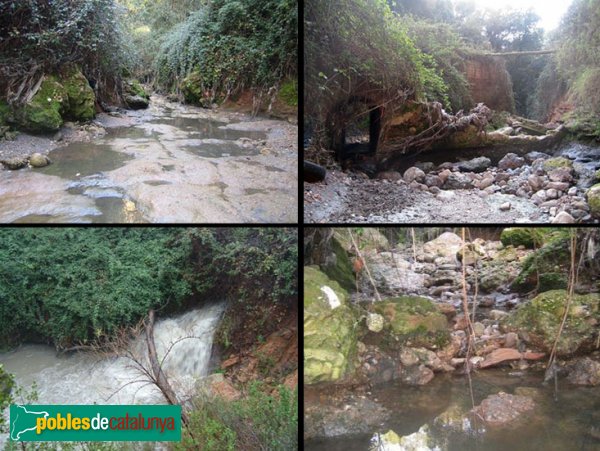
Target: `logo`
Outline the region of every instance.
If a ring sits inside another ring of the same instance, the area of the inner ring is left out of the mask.
[[[9,437],[13,441],[181,441],[181,407],[169,405],[17,405],[10,405]]]

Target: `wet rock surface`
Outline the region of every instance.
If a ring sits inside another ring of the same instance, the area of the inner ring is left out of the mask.
[[[157,96],[147,110],[103,114],[92,123],[80,126],[67,122],[57,137],[36,139],[19,136],[15,142],[0,142],[0,156],[30,155],[32,149],[42,154],[48,155],[58,164],[37,171],[60,178],[65,187],[63,200],[52,199],[54,203],[92,204],[92,208],[68,216],[68,222],[294,222],[297,218],[297,127],[276,120],[256,120],[239,113],[211,111],[170,103]],[[0,195],[0,219],[4,222],[61,222],[66,218],[58,206],[55,213],[50,202],[36,203],[43,198],[45,177],[33,177],[31,170],[23,169],[11,176],[11,183],[5,176],[0,184],[16,183],[25,190],[18,196]],[[7,194],[13,190],[7,186],[0,189]],[[127,206],[135,204],[135,212]],[[80,158],[72,159],[70,152]]]
[[[535,403],[531,398],[523,396],[508,394],[502,392],[496,395],[492,395],[487,398],[478,406],[471,411],[489,425],[496,426],[505,425],[516,420],[525,413],[535,409]]]

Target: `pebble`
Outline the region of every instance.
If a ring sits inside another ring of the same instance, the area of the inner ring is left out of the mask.
[[[506,202],[501,205],[500,205],[499,209],[502,211],[507,211],[511,209],[511,204],[510,202]]]
[[[570,196],[576,196],[577,194],[577,187],[574,186],[570,188],[569,187],[567,195],[568,194]]]

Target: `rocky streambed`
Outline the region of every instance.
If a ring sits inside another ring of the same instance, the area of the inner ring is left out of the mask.
[[[353,257],[344,230],[335,231],[329,256],[320,260],[320,265],[305,267],[305,434],[308,449],[424,449],[454,450],[463,449],[574,449],[597,449],[600,444],[597,426],[600,397],[600,358],[597,326],[600,322],[600,296],[597,291],[597,271],[583,269],[557,348],[557,363],[552,373],[544,372],[563,314],[567,296],[563,257],[567,255],[564,231],[542,232],[531,229],[504,229],[500,241],[475,238],[464,247],[461,238],[449,231],[422,245],[394,247],[374,229],[361,238],[362,254],[382,301],[378,301],[369,277],[351,272]],[[465,265],[471,327],[462,309],[462,259]],[[546,234],[541,249],[535,250],[536,233]],[[540,272],[531,270],[535,260]]]
[[[297,127],[283,121],[255,118],[237,112],[208,110],[172,103],[159,96],[153,96],[149,110],[123,111],[99,115],[94,122],[81,126],[67,122],[58,134],[48,138],[25,135],[16,136],[15,141],[0,142],[0,155],[4,168],[0,173],[0,222],[184,222],[195,223],[218,222],[295,222],[297,218]],[[53,163],[41,168],[34,168],[32,152]]]
[[[497,159],[482,156],[462,160],[449,160],[448,154],[438,153],[429,157],[422,155],[420,160],[404,170],[379,172],[373,179],[360,170],[351,172],[330,171],[323,183],[305,183],[304,192],[305,222],[396,223],[414,222],[433,223],[597,223],[600,217],[600,187],[593,186],[600,181],[598,148],[579,144],[569,144],[558,151],[546,152],[533,151],[522,155],[510,152]],[[485,150],[478,149],[480,155],[486,155]]]

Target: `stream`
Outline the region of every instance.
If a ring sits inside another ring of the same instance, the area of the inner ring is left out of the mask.
[[[16,383],[28,392],[33,383],[37,385],[38,404],[162,404],[166,401],[154,385],[149,385],[130,359],[126,357],[104,357],[82,352],[58,356],[54,348],[43,345],[28,344],[6,353],[0,353],[0,362],[6,371],[14,375]],[[174,343],[163,366],[164,370],[180,400],[186,400],[193,392],[198,378],[208,375],[214,333],[224,308],[224,304],[214,304],[170,318],[162,319],[156,322],[154,330],[157,353],[160,359]],[[145,339],[141,338],[132,343],[128,351],[144,360],[147,354]],[[7,439],[7,434],[0,434],[0,450]],[[8,408],[3,414],[8,418]],[[176,341],[188,336],[193,338]]]
[[[52,150],[48,155],[54,163],[44,168],[2,172],[0,179],[0,222],[54,223],[58,222],[81,223],[98,223],[183,222],[196,223],[219,222],[296,222],[298,217],[297,202],[297,128],[283,121],[255,118],[239,113],[214,111],[171,103],[159,96],[153,96],[149,110],[129,111],[115,118],[105,114],[99,116],[95,122],[106,128],[107,133],[88,142],[72,142]]]
[[[454,411],[465,412],[472,408],[470,391],[467,376],[437,375],[429,385],[421,387],[410,387],[395,383],[385,384],[374,387],[368,398],[377,402],[392,413],[389,419],[371,433],[309,440],[304,449],[314,451],[366,451],[371,449],[371,440],[376,433],[382,434],[391,429],[402,437],[416,432],[424,425],[428,425],[430,439],[440,451],[464,451],[587,450],[600,450],[600,440],[590,434],[593,427],[597,427],[600,421],[600,387],[585,388],[569,386],[566,381],[559,381],[557,401],[554,400],[554,384],[542,385],[543,373],[526,373],[515,377],[511,369],[492,369],[473,373],[472,377],[473,397],[476,405],[489,395],[503,391],[510,394],[520,390],[530,390],[536,403],[536,408],[530,416],[520,420],[514,425],[486,429],[479,425],[461,421],[457,415],[453,421],[436,419],[441,413]],[[390,447],[381,449],[402,449]]]

